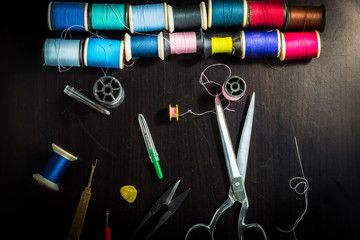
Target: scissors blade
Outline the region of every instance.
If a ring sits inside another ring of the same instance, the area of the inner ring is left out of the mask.
[[[249,106],[246,116],[244,125],[243,127],[238,149],[237,158],[237,162],[238,168],[240,172],[243,183],[245,183],[245,179],[247,166],[248,159],[249,149],[251,138],[252,127],[253,121],[254,112],[255,98],[255,92],[253,92]]]

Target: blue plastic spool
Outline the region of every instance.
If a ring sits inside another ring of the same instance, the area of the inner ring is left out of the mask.
[[[61,179],[66,171],[73,161],[77,160],[77,157],[63,149],[55,144],[52,144],[53,151],[54,151],[50,158],[42,170],[38,174],[33,174],[33,178],[41,185],[43,185],[49,189],[56,191],[60,190],[59,189],[58,184]]]
[[[71,30],[80,31],[88,31],[88,3],[78,2],[49,2],[48,9],[48,26],[50,30],[61,31],[71,27]]]
[[[115,40],[95,38],[89,38],[85,39],[84,50],[84,65],[87,66],[109,68],[118,68],[122,69],[124,66],[124,42],[119,40]]]
[[[164,30],[164,29],[168,30],[168,18],[167,16],[168,12],[166,3],[160,3],[156,4],[152,4],[142,5],[133,6],[129,5],[128,13],[129,17],[129,27],[131,33],[138,32],[147,32]]]
[[[280,31],[276,29],[274,30],[253,30],[241,31],[242,55],[241,57],[242,59],[247,58],[276,58],[279,56],[281,48],[281,44]]]

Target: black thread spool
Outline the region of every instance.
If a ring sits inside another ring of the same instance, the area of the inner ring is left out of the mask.
[[[169,30],[171,33],[175,30],[181,30],[196,29],[201,27],[203,30],[207,30],[207,19],[206,6],[204,2],[202,2],[198,5],[184,6],[177,6],[171,7],[173,6],[168,5]]]

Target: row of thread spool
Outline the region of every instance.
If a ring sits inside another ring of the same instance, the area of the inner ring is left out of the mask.
[[[132,6],[128,4],[124,4],[69,2],[50,2],[48,6],[48,25],[50,30],[64,30],[68,28],[79,31],[98,30],[130,30],[131,33],[138,32],[147,32],[167,30],[171,33],[176,30],[196,29],[201,28],[205,30],[212,27],[230,27],[256,29],[262,28],[281,29],[284,31],[309,31],[316,30],[322,32],[325,26],[326,14],[324,5],[320,6],[287,6],[283,0],[248,1],[244,0],[209,0],[207,5],[203,2],[195,5],[185,6],[173,6],[163,3]]]
[[[321,47],[321,41],[319,31],[291,32],[283,33],[276,29],[272,30],[240,30],[231,37],[211,38],[200,29],[196,32],[186,32],[170,33],[163,31],[156,35],[132,36],[125,32],[124,40],[115,40],[91,37],[84,40],[64,39],[46,39],[44,45],[44,61],[47,66],[75,67],[87,66],[109,68],[124,68],[124,62],[143,57],[158,57],[163,60],[171,54],[185,54],[196,53],[204,58],[220,53],[225,53],[235,55],[243,59],[256,58],[280,58],[280,60],[296,60],[316,58],[320,57]]]

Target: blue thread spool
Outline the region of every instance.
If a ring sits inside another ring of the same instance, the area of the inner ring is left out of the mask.
[[[164,30],[164,29],[168,30],[167,3],[161,3],[157,4],[142,5],[134,6],[129,5],[128,13],[129,15],[129,27],[131,33],[138,32],[146,32]]]
[[[96,38],[86,38],[84,45],[84,65],[87,66],[109,68],[118,68],[122,69],[124,66],[124,45],[123,41],[117,40],[104,39]]]
[[[53,39],[46,39],[44,43],[43,51],[43,55],[45,63],[45,65],[50,66],[63,66],[61,67],[70,66],[68,67],[74,66],[78,67],[82,66],[81,51],[81,40],[75,40]]]
[[[67,169],[73,161],[77,160],[77,157],[63,149],[55,144],[52,144],[53,151],[54,151],[50,158],[44,167],[39,173],[33,174],[33,178],[41,185],[43,185],[49,189],[56,191],[60,190],[59,189],[58,184]]]
[[[128,4],[107,4],[93,3],[89,8],[89,28],[96,30],[126,30],[128,23],[128,19],[127,12]]]
[[[131,61],[129,60],[134,59],[142,57],[158,57],[162,60],[166,59],[165,58],[164,41],[163,35],[163,32],[161,32],[156,36],[157,35],[145,36],[130,36],[130,35],[126,33],[124,38],[125,46],[125,51],[126,61]]]
[[[76,2],[49,2],[48,9],[48,26],[50,30],[61,31],[70,27],[71,27],[71,30],[80,31],[88,31],[88,3]]]
[[[247,23],[248,13],[248,5],[246,0],[208,0],[208,27],[245,27]]]
[[[277,29],[275,30],[253,30],[241,31],[241,43],[242,47],[241,54],[242,52],[241,59],[248,58],[276,58],[279,56],[281,48],[281,42],[280,33]]]

